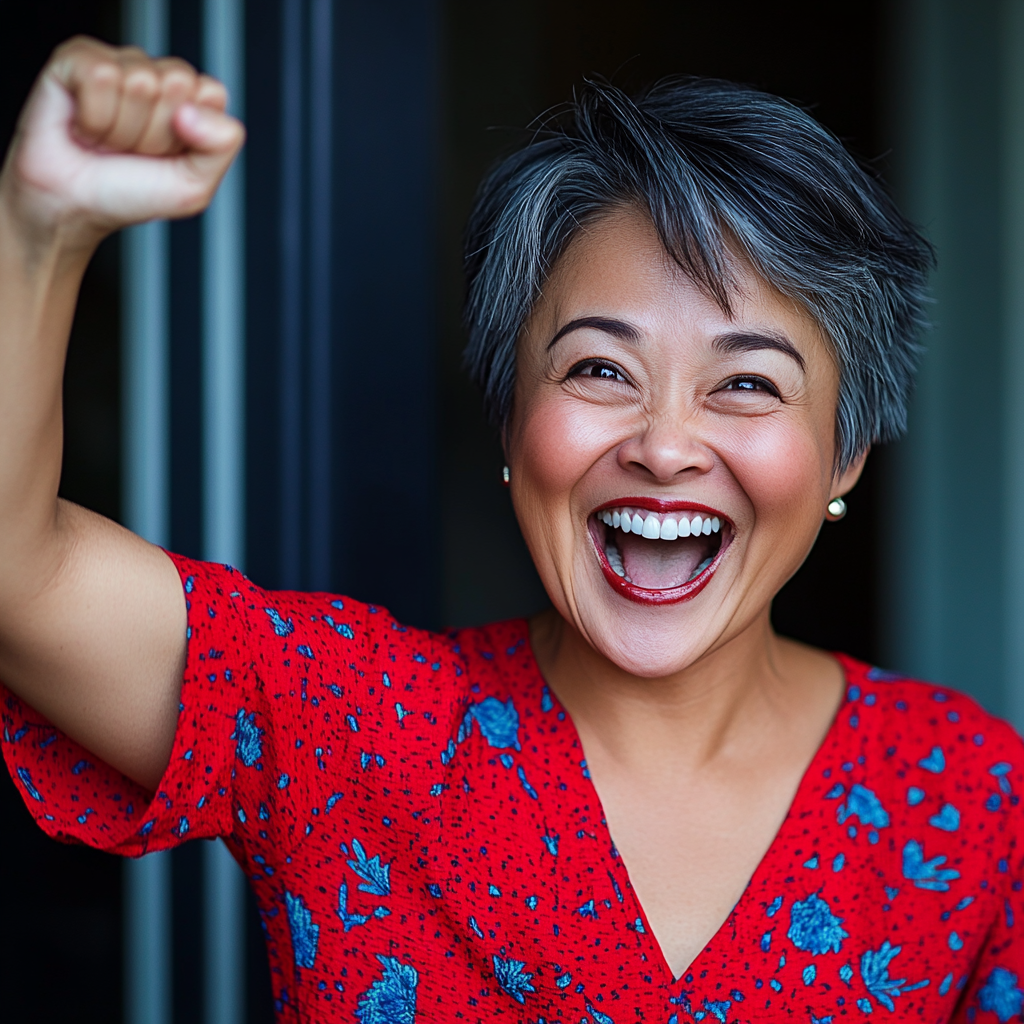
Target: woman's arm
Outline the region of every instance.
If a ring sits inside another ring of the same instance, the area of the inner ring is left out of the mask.
[[[138,782],[153,788],[165,767],[172,743],[185,646],[185,605],[176,570],[163,552],[108,520],[57,498],[62,456],[62,376],[79,283],[101,238],[130,223],[194,214],[205,208],[243,140],[242,125],[225,114],[224,87],[176,59],[151,60],[136,48],[116,49],[83,37],[60,46],[42,72],[25,107],[0,177],[0,680],[75,740]]]

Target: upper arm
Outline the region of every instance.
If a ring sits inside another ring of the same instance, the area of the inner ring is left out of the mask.
[[[154,788],[166,767],[172,746],[186,650],[186,608],[178,572],[166,553],[111,521],[72,504],[59,503],[58,550],[51,569],[0,610],[0,677],[7,687],[81,745],[146,788]]]

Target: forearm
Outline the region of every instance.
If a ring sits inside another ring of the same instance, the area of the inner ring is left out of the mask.
[[[103,236],[132,223],[197,213],[204,208],[242,141],[242,126],[224,114],[224,88],[173,58],[152,61],[139,50],[111,48],[90,39],[75,39],[58,48],[33,89],[0,176],[0,680],[90,751],[145,785],[157,784],[173,741],[185,648],[185,602],[176,570],[164,552],[100,516],[57,499],[62,453],[62,382],[66,348],[81,280],[91,255]]]
[[[151,786],[159,779],[172,739],[184,633],[184,607],[173,567],[164,554],[115,524],[58,499],[62,454],[62,384],[67,345],[81,280],[94,246],[54,231],[41,239],[25,229],[0,177],[0,678],[18,695],[103,759]],[[103,620],[116,624],[117,654],[100,642]],[[161,624],[162,628],[133,629],[140,620]]]
[[[67,345],[79,287],[93,247],[79,243],[69,246],[56,229],[46,237],[35,236],[20,222],[6,178],[0,176],[0,567],[0,623],[13,603],[24,603],[56,569],[61,559],[60,518],[56,512],[62,453],[62,382]]]

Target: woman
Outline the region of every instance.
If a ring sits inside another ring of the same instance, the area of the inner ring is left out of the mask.
[[[568,123],[504,162],[483,185],[467,236],[469,363],[502,432],[515,511],[553,607],[533,620],[437,635],[400,626],[384,610],[332,595],[264,592],[232,569],[169,556],[99,517],[59,501],[61,366],[78,283],[99,238],[126,223],[202,209],[242,140],[218,85],[180,63],[76,39],[58,50],[30,98],[0,182],[0,675],[10,689],[4,707],[4,755],[31,811],[50,834],[133,856],[197,837],[224,836],[250,878],[264,916],[279,1018],[373,1022],[428,1020],[830,1020],[882,1011],[928,1020],[1012,1020],[1022,1011],[1021,740],[967,698],[778,638],[770,628],[770,601],[807,555],[824,518],[841,516],[870,446],[903,430],[930,251],[840,145],[804,114],[776,98],[714,82],[669,82],[634,103],[610,86],[589,88]]]

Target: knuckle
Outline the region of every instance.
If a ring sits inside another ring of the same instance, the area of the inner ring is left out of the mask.
[[[194,79],[198,73],[194,67],[187,61],[179,57],[171,56],[158,59],[155,63],[158,68],[165,74],[176,73],[182,73]]]
[[[160,83],[155,69],[150,66],[138,66],[129,70],[125,75],[124,88],[132,97],[146,99],[155,97],[160,90]]]
[[[195,72],[187,65],[183,63],[182,66],[174,66],[163,69],[161,84],[164,92],[187,93],[192,90],[195,77]]]
[[[64,41],[56,46],[53,51],[53,57],[63,57],[85,51],[91,51],[97,49],[97,41],[85,35],[80,34],[72,37]]]
[[[198,89],[202,92],[204,96],[210,96],[227,97],[227,88],[220,80],[205,74],[201,74],[198,78]]]
[[[86,80],[88,84],[106,85],[112,82],[116,82],[121,76],[121,70],[118,64],[110,60],[99,59],[89,67],[86,74]]]

